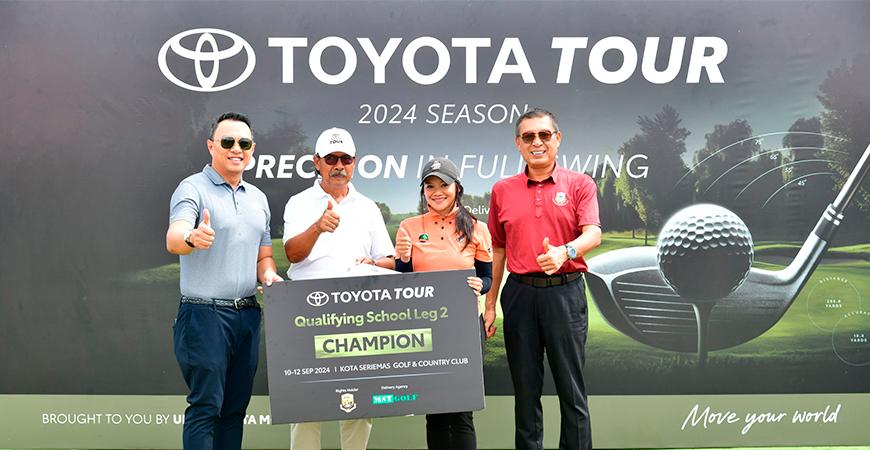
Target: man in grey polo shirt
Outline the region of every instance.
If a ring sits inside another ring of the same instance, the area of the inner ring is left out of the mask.
[[[241,449],[243,423],[257,366],[261,317],[255,296],[258,280],[268,285],[279,280],[272,254],[270,231],[270,212],[265,195],[257,188],[241,179],[244,169],[252,157],[255,145],[249,119],[240,113],[224,113],[214,123],[206,144],[212,160],[202,171],[183,180],[172,195],[170,206],[170,223],[166,238],[167,251],[180,255],[180,283],[181,299],[174,329],[174,345],[176,357],[189,390],[183,430],[184,449]]]

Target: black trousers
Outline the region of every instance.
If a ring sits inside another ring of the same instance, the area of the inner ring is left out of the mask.
[[[431,414],[426,414],[426,437],[428,450],[477,450],[476,435],[473,420],[473,412],[462,412]],[[485,332],[482,314],[479,318],[479,324],[482,355],[484,350],[485,340]]]
[[[504,316],[505,346],[515,394],[515,449],[543,450],[543,415],[541,401],[543,382],[543,358],[545,350],[559,398],[561,416],[560,449],[592,449],[591,432],[587,398],[582,369],[585,359],[585,344],[587,335],[588,315],[583,278],[558,286],[539,288],[521,283],[513,277],[509,277],[503,289],[501,300]]]
[[[429,450],[476,450],[476,435],[473,420],[473,416],[472,412],[456,412],[454,413],[432,414],[426,414],[426,430],[427,446]]]

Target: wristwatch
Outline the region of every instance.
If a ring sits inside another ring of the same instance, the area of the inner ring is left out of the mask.
[[[184,233],[183,238],[184,242],[191,248],[195,248],[195,245],[190,241],[190,237],[192,233],[192,230],[188,230]]]
[[[577,251],[573,246],[566,244],[564,247],[566,248],[567,254],[569,260],[574,260],[577,256]]]

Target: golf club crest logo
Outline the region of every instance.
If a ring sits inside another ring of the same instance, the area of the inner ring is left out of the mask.
[[[317,307],[325,306],[328,302],[328,294],[322,291],[314,291],[307,296],[306,301],[310,306]]]
[[[355,402],[354,395],[351,393],[345,393],[341,395],[340,409],[346,413],[349,413],[356,409],[357,405]]]
[[[560,191],[555,194],[555,195],[553,199],[554,204],[558,206],[563,206],[567,204],[568,202],[567,194],[564,192]]]
[[[158,66],[163,75],[172,83],[184,89],[199,92],[215,92],[227,90],[244,82],[252,73],[256,64],[256,57],[251,45],[237,34],[216,28],[197,28],[178,33],[167,40],[158,52]],[[176,55],[193,63],[198,86],[181,80],[169,67],[167,57],[170,50]],[[243,50],[246,63],[244,70],[236,79],[224,84],[217,85],[221,65],[221,61],[239,57]],[[184,46],[181,41],[188,36],[199,36],[193,49]],[[228,39],[232,42],[228,47],[221,49],[215,36],[221,36]],[[203,62],[211,63],[211,71],[207,76],[203,70]]]

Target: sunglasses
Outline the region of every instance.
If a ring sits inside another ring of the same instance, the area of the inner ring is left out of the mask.
[[[234,137],[230,136],[223,136],[220,140],[220,146],[224,149],[228,150],[232,149],[237,141]],[[246,151],[251,150],[253,146],[253,140],[249,138],[239,138],[238,143],[241,150]]]
[[[530,144],[534,142],[536,136],[543,142],[547,142],[551,139],[554,134],[558,133],[558,131],[551,131],[545,130],[536,133],[532,132],[523,133],[520,137],[523,143]]]
[[[333,154],[329,154],[321,158],[329,165],[335,165],[338,161],[340,159],[343,165],[350,165],[355,161],[355,157],[348,155],[338,156]]]

